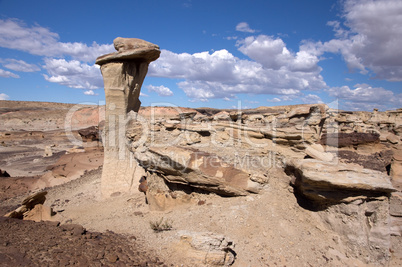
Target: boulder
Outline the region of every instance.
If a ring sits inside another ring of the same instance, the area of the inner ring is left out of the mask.
[[[146,151],[135,153],[135,157],[142,167],[149,170],[161,172],[169,183],[176,183],[202,189],[210,192],[214,192],[221,195],[230,196],[240,196],[247,195],[251,192],[255,193],[258,192],[260,185],[250,179],[251,175],[244,171],[236,168],[232,165],[227,163],[217,155],[194,149],[175,146],[168,146],[164,147],[151,147]]]
[[[44,221],[48,221],[52,220],[51,215],[52,217],[52,211],[51,207],[45,206],[41,204],[37,204],[33,209],[29,211],[24,214],[24,220],[29,220],[37,222]]]
[[[325,152],[323,146],[319,144],[315,144],[308,146],[305,151],[308,156],[315,159],[327,162],[331,162],[334,158],[333,154]]]
[[[170,184],[168,187],[167,183],[162,174],[158,173],[148,173],[147,180],[147,184],[146,199],[150,210],[155,211],[162,211],[171,210],[178,206],[191,203],[194,202],[191,195],[181,190],[176,190],[179,185],[177,184]]]
[[[216,121],[230,121],[231,119],[231,117],[229,113],[225,111],[222,111],[218,113],[219,114],[214,115],[213,119]]]
[[[96,64],[101,65],[112,62],[124,61],[141,60],[145,61],[149,63],[155,60],[159,57],[160,53],[159,46],[143,40],[135,38],[125,38],[117,37],[114,41],[114,46],[117,52],[112,53],[98,57],[96,60]]]
[[[36,221],[36,222],[43,221],[48,221],[52,220],[52,208],[43,205],[46,199],[47,190],[46,191],[38,192],[25,198],[22,202],[21,206],[15,210],[5,215],[5,217]]]
[[[399,137],[394,134],[391,133],[386,136],[386,140],[392,144],[398,144],[400,141],[400,137]]]
[[[207,232],[178,231],[178,236],[180,240],[175,249],[179,251],[182,256],[193,260],[193,264],[197,266],[200,264],[208,266],[229,266],[233,264],[235,260],[234,243],[229,239],[223,235]]]
[[[10,175],[6,172],[8,171],[2,170],[0,168],[0,177],[10,177]]]
[[[78,130],[78,132],[84,142],[96,141],[100,141],[99,128],[96,126],[92,126]]]
[[[396,190],[392,185],[389,176],[382,172],[365,169],[361,166],[350,164],[344,164],[340,163],[336,164],[321,161],[313,159],[287,159],[285,171],[288,175],[295,176],[294,185],[300,193],[317,204],[329,204],[345,202],[350,202],[362,198],[364,199],[384,195],[388,195]]]
[[[22,205],[27,207],[28,209],[32,209],[35,205],[44,203],[46,199],[47,191],[40,191],[42,192],[38,192],[27,197],[22,201]]]

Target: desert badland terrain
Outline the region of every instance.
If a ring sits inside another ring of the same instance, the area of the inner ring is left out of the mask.
[[[139,39],[118,37],[114,41],[116,52],[96,58],[104,80],[106,105],[102,107],[64,104],[0,101],[0,170],[1,210],[2,214],[0,252],[3,265],[94,266],[111,265],[132,266],[402,266],[402,194],[402,110],[363,112],[347,112],[331,108],[324,104],[301,105],[229,110],[207,108],[191,109],[174,106],[164,107],[140,107],[140,90],[150,63],[159,57],[161,51],[157,45]]]
[[[24,207],[20,217],[25,219],[1,218],[0,264],[4,266],[65,266],[69,265],[94,266],[216,266],[400,266],[402,262],[401,147],[401,110],[385,112],[347,112],[329,109],[326,105],[308,105],[260,108],[251,110],[192,109],[175,107],[142,107],[136,119],[125,126],[126,146],[133,151],[133,169],[143,169],[142,180],[129,178],[127,190],[114,191],[102,185],[105,107],[33,102],[0,101],[0,167],[5,177],[0,178],[1,216]]]

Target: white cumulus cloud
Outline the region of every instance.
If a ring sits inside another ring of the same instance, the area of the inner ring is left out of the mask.
[[[347,86],[337,87],[330,88],[326,90],[330,96],[343,100],[345,109],[356,110],[369,110],[373,108],[387,109],[392,108],[400,108],[402,105],[402,94],[395,94],[394,92],[385,89],[381,87],[372,87],[367,84],[357,84],[353,90]]]
[[[10,59],[6,59],[3,61],[3,66],[7,68],[15,71],[26,72],[33,72],[40,71],[40,67],[34,64],[30,64],[22,60]]]
[[[155,92],[160,96],[172,96],[173,94],[173,93],[168,87],[162,86],[164,85],[158,86],[148,85],[147,88],[149,92]]]
[[[24,51],[34,55],[53,57],[70,56],[75,59],[87,62],[93,61],[100,55],[101,55],[115,51],[112,44],[98,44],[94,41],[89,47],[87,44],[76,42],[60,42],[58,34],[50,31],[49,29],[37,25],[29,27],[19,20],[15,19],[9,19],[5,20],[0,20],[0,47]]]
[[[377,79],[384,79],[390,81],[402,81],[402,51],[401,47],[402,39],[402,1],[398,0],[383,0],[379,1],[367,0],[346,0],[344,3],[344,12],[343,17],[345,21],[343,24],[338,21],[331,21],[327,24],[332,26],[335,32],[335,38],[327,42],[306,42],[303,48],[313,54],[319,56],[326,52],[337,53],[341,54],[351,70],[357,69],[363,74],[373,73]]]
[[[12,72],[1,69],[0,70],[0,77],[11,78],[9,77],[14,78],[20,78],[19,75],[12,73]]]
[[[276,68],[267,67],[260,62],[238,58],[226,50],[222,49],[212,53],[208,52],[204,52],[191,54],[185,53],[178,54],[167,50],[162,50],[160,58],[156,61],[150,64],[148,75],[156,77],[165,77],[169,78],[182,79],[183,81],[178,82],[178,86],[185,92],[187,96],[194,100],[205,101],[211,98],[223,98],[227,97],[231,98],[235,94],[241,93],[260,94],[296,95],[305,90],[319,90],[327,87],[322,77],[319,73],[321,69],[312,64],[308,60],[302,71],[287,67],[291,64]],[[298,55],[290,55],[293,61],[297,61]],[[276,52],[281,54],[281,51]]]
[[[248,37],[241,41],[238,41],[239,50],[246,55],[257,62],[261,63],[265,68],[270,69],[279,70],[283,68],[290,71],[315,72],[320,72],[321,70],[317,64],[319,60],[317,56],[306,51],[300,51],[296,53],[293,53],[288,50],[282,39],[264,35],[260,35],[256,37]]]
[[[245,22],[240,22],[236,27],[236,31],[251,33],[254,33],[256,30],[250,28],[249,24]]]
[[[58,83],[72,88],[91,89],[95,89],[103,87],[103,82],[101,74],[98,65],[91,65],[75,60],[68,61],[64,59],[54,59],[46,58],[45,61],[44,69],[46,69],[49,75],[44,75],[45,79],[50,82]]]
[[[10,97],[6,94],[2,93],[0,93],[0,100],[8,100],[9,98]]]
[[[83,94],[93,96],[99,95],[92,90],[87,90],[83,92],[85,93]]]
[[[307,104],[312,104],[323,103],[322,99],[317,95],[311,94],[309,94],[307,95],[303,97],[302,96],[302,101]]]

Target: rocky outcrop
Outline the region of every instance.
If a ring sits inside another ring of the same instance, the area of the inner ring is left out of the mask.
[[[0,177],[10,177],[10,175],[6,172],[8,171],[2,170],[0,168]]]
[[[78,133],[81,137],[84,142],[98,141],[102,140],[100,138],[99,131],[99,127],[95,126],[92,126],[78,130]]]
[[[318,205],[327,204],[347,203],[359,199],[368,199],[377,197],[382,195],[387,196],[396,190],[392,185],[389,177],[386,173],[362,168],[361,166],[345,164],[339,163],[335,164],[312,159],[304,159],[300,160],[287,160],[285,171],[290,175],[294,176],[294,185],[299,192],[304,196],[312,200]]]
[[[402,145],[398,145],[394,151],[390,167],[390,176],[392,177],[392,181],[396,188],[397,187],[401,192],[402,188]]]
[[[42,191],[29,196],[22,201],[22,205],[17,209],[6,214],[5,217],[14,218],[39,222],[40,221],[51,221],[52,211],[51,207],[43,206],[44,201],[45,203],[47,191]]]
[[[328,134],[326,133],[322,134],[321,139],[321,144],[336,147],[343,147],[360,145],[364,144],[377,143],[381,140],[379,139],[380,135],[377,133],[369,133],[357,132],[347,133],[341,132],[339,133],[334,133]]]
[[[356,200],[347,204],[343,203],[338,205],[334,205],[329,207],[325,210],[318,213],[326,225],[340,236],[340,242],[351,249],[349,257],[356,258],[366,259],[381,265],[386,265],[390,258],[390,252],[392,228],[390,224],[389,205],[388,197],[379,197],[370,201]]]
[[[178,234],[180,240],[178,244],[175,249],[179,250],[181,255],[188,258],[192,259],[192,263],[196,266],[200,264],[207,266],[228,266],[232,265],[235,260],[236,253],[233,250],[235,246],[233,242],[226,237],[225,236],[207,232],[203,233],[186,231],[180,231]]]
[[[140,92],[143,81],[147,73],[149,63],[157,59],[160,55],[160,51],[158,46],[140,39],[118,37],[113,41],[117,52],[98,57],[96,61],[100,66],[103,77],[104,83],[106,103],[104,153],[104,164],[101,187],[103,196],[107,197],[116,192],[126,192],[131,190],[135,190],[133,185],[143,174],[136,164],[126,146],[125,127],[128,120],[127,114],[131,111],[138,112],[141,103],[139,99]]]
[[[236,168],[232,165],[225,162],[217,155],[194,149],[175,146],[170,146],[161,148],[151,147],[147,150],[143,152],[137,152],[135,155],[136,158],[145,169],[152,171],[162,173],[167,182],[177,184],[181,184],[197,188],[227,196],[239,196],[246,195],[250,192],[258,193],[259,184],[250,180],[251,174]]]

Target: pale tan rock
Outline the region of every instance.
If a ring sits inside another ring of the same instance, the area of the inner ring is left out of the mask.
[[[400,137],[399,137],[394,134],[391,133],[386,136],[386,140],[392,144],[398,144],[400,141]]]
[[[53,155],[52,148],[51,146],[46,146],[44,150],[43,158],[44,157],[51,157]]]
[[[392,160],[390,172],[390,176],[392,177],[392,182],[394,186],[400,190],[402,190],[402,150],[400,144],[395,151],[394,149],[393,159]]]
[[[15,210],[10,212],[5,215],[5,217],[21,219],[25,219],[28,215],[30,220],[38,221],[42,220],[51,220],[52,213],[50,207],[44,207],[43,205],[44,201],[45,203],[47,191],[42,191],[31,195],[27,197],[22,201],[22,205]]]
[[[213,117],[213,118],[215,121],[219,121],[221,120],[226,121],[231,120],[230,114],[229,113],[225,111],[222,111],[220,112]]]
[[[52,211],[51,207],[45,206],[41,204],[37,204],[34,208],[25,214],[23,220],[29,220],[37,222],[44,221],[51,221],[52,219]]]
[[[334,158],[333,154],[324,152],[324,148],[319,144],[315,144],[308,146],[305,151],[306,153],[306,154],[315,159],[327,162],[331,162]]]
[[[358,165],[337,163],[335,164],[312,159],[293,159],[286,161],[288,174],[295,175],[296,179],[295,184],[298,189],[307,197],[320,203],[328,201],[337,203],[342,202],[350,202],[358,198],[364,198],[371,192],[387,194],[397,190],[392,185],[389,176],[382,172],[366,169]]]
[[[182,256],[191,258],[194,260],[194,264],[205,264],[208,266],[228,266],[232,265],[235,260],[235,256],[234,251],[235,244],[225,236],[213,233],[206,232],[202,232],[179,231],[178,234],[180,240],[175,249],[180,251]]]
[[[323,222],[328,225],[331,230],[339,234],[346,242],[345,246],[354,246],[353,253],[356,255],[349,255],[357,258],[362,248],[370,248],[370,258],[375,259],[376,263],[386,264],[389,256],[389,252],[391,244],[390,237],[392,230],[390,222],[388,197],[381,197],[376,199],[371,199],[371,201],[363,201],[359,200],[347,204],[343,203],[331,206],[324,211],[317,212],[323,218]]]
[[[156,170],[163,173],[166,180],[171,183],[183,184],[224,195],[231,196],[247,195],[251,192],[256,193],[261,189],[259,184],[250,180],[251,175],[245,171],[235,168],[232,164],[228,164],[219,157],[217,155],[194,149],[172,146],[164,147],[151,147],[148,151],[141,153],[136,153],[135,156],[142,166],[151,170]]]
[[[189,145],[196,144],[201,142],[201,135],[196,132],[186,132],[182,134],[181,135],[182,143],[181,141],[180,145]]]
[[[117,37],[114,42],[115,49],[119,51],[98,57],[96,61],[96,64],[102,65],[107,63],[119,61],[125,61],[138,60],[145,61],[149,63],[155,60],[159,57],[160,53],[159,46],[143,40],[134,38],[125,38]]]
[[[137,113],[141,104],[139,98],[141,87],[148,70],[148,66],[150,62],[155,60],[160,56],[160,51],[158,46],[142,40],[129,38],[116,38],[113,43],[118,52],[113,53],[99,57],[96,61],[101,67],[104,83],[106,103],[104,137],[102,138],[104,145],[104,161],[101,185],[102,195],[107,197],[116,192],[137,192],[138,180],[143,176],[144,171],[135,161],[131,152],[126,144],[126,125],[131,120],[136,119],[136,116],[126,115],[131,111]]]
[[[400,192],[393,192],[390,198],[390,209],[389,211],[391,216],[400,217],[402,217],[402,193]]]

